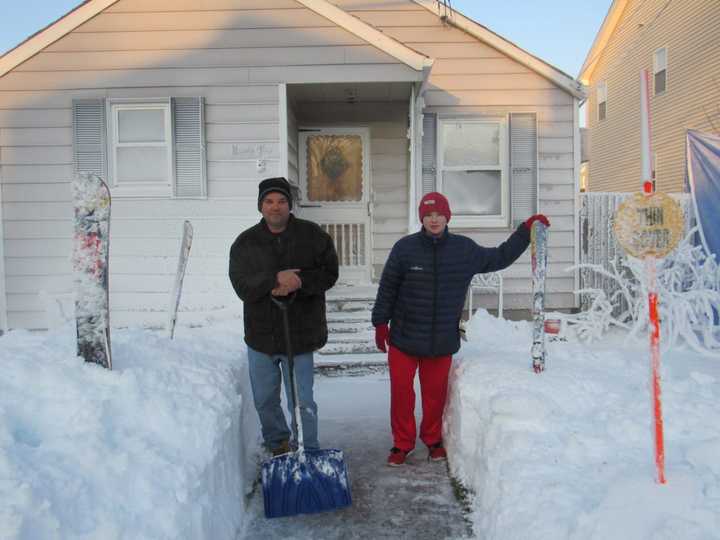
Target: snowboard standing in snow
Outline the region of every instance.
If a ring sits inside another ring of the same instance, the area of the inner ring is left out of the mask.
[[[168,326],[169,339],[173,339],[175,327],[177,319],[177,313],[179,305],[184,277],[191,248],[193,236],[193,228],[191,222],[186,220],[183,225],[183,235],[181,244],[177,270],[173,289],[171,293],[170,302]]]
[[[531,255],[533,290],[533,304],[532,308],[533,324],[533,341],[531,351],[533,370],[537,373],[544,371],[546,355],[544,325],[545,313],[544,308],[545,284],[547,265],[547,227],[542,223],[536,220],[531,229]]]
[[[112,366],[110,343],[108,283],[108,265],[111,200],[108,185],[99,177],[92,174],[76,176],[72,184],[74,208],[74,248],[72,260],[76,295],[75,301],[78,354],[88,362],[96,363],[110,370]]]

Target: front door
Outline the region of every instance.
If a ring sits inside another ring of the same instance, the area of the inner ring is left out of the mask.
[[[322,128],[301,128],[299,133],[300,197],[300,216],[318,223],[334,240],[340,263],[340,278],[343,282],[356,283],[368,283],[370,279],[370,195],[369,128]]]

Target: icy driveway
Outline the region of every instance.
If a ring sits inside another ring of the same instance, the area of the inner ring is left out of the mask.
[[[248,508],[249,525],[242,539],[295,539],[406,538],[434,540],[468,538],[469,528],[448,478],[446,463],[428,463],[426,449],[421,442],[405,467],[394,468],[384,465],[392,442],[389,423],[389,376],[384,369],[374,373],[366,371],[358,376],[316,376],[316,398],[319,406],[321,447],[344,449],[352,488],[353,504],[350,508],[330,513],[266,520],[263,514],[261,489],[256,489]]]

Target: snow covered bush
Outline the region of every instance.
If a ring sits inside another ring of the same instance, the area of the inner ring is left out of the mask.
[[[718,337],[718,315],[720,311],[720,269],[714,257],[706,254],[702,247],[694,244],[693,239],[697,229],[691,229],[672,254],[656,263],[656,284],[659,301],[662,343],[664,348],[669,348],[682,340],[700,354],[720,355],[720,341]],[[629,337],[637,336],[648,328],[648,292],[649,280],[644,261],[629,256],[625,258],[615,257],[607,266],[582,264],[572,268],[585,269],[606,276],[614,285],[609,297],[605,290],[597,289],[582,289],[576,292],[589,295],[591,301],[588,309],[578,314],[565,317],[566,324],[575,330],[578,337],[586,341],[597,340],[612,327],[623,328],[629,332]]]

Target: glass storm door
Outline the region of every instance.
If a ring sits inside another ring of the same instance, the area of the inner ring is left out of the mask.
[[[300,189],[299,217],[314,221],[330,234],[334,241],[340,264],[340,278],[343,282],[356,283],[367,283],[370,279],[370,223],[369,128],[301,128],[299,134]]]

